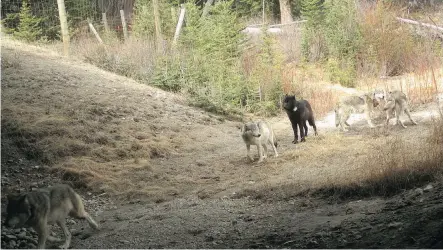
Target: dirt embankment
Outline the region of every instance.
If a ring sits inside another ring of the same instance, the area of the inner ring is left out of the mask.
[[[418,166],[418,171],[413,171],[413,162],[422,165],[418,158],[435,126],[427,112],[434,108],[431,104],[426,109],[414,110],[413,116],[420,124],[406,129],[380,126],[370,130],[362,120],[351,121],[353,128],[345,134],[336,131],[330,115],[318,122],[320,133],[318,137],[309,136],[306,143],[293,146],[291,126],[284,114],[269,120],[274,126],[279,143],[280,158],[269,158],[262,164],[247,162],[245,148],[239,136],[238,123],[188,106],[182,98],[98,69],[82,62],[67,60],[41,49],[9,41],[2,42],[2,210],[5,194],[19,190],[24,191],[58,182],[69,182],[82,192],[87,207],[102,225],[101,232],[91,232],[84,222],[71,220],[68,225],[74,232],[72,247],[77,248],[350,248],[378,247],[389,248],[419,247],[434,248],[442,247],[443,225],[442,186],[438,178]],[[391,157],[405,158],[395,167],[406,169],[417,181],[410,185],[389,179],[376,182],[386,168],[371,164]],[[7,230],[2,227],[2,247],[21,248],[32,247],[36,240],[33,230]],[[396,183],[397,191],[384,195],[384,183]],[[379,154],[383,148],[389,148],[387,156]],[[401,145],[401,151],[393,151],[392,145]],[[408,152],[405,157],[391,152]],[[368,189],[366,185],[376,185],[378,189]],[[367,178],[376,180],[367,184]]]

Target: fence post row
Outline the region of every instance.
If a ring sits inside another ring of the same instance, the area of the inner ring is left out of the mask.
[[[106,13],[102,13],[102,19],[106,34],[107,33],[111,32],[110,31],[109,25],[108,25]]]

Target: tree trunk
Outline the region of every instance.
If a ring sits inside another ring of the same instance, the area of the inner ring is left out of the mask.
[[[293,20],[291,12],[291,8],[290,5],[289,0],[279,0],[280,7],[280,11],[281,21],[282,24],[292,22]]]

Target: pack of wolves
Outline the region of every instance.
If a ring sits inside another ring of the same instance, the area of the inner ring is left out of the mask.
[[[407,97],[403,92],[396,90],[388,92],[376,91],[359,95],[352,95],[341,98],[336,104],[334,109],[335,115],[335,125],[344,131],[348,131],[349,123],[347,122],[351,115],[357,113],[363,113],[370,128],[376,127],[371,119],[371,115],[377,107],[382,109],[386,114],[385,124],[389,126],[389,122],[394,116],[396,119],[396,124],[406,128],[400,117],[403,113],[407,115],[412,124],[418,124],[411,118]],[[318,134],[313,111],[310,104],[307,100],[299,100],[293,95],[285,95],[282,105],[287,114],[293,130],[294,138],[292,143],[298,143],[299,139],[298,135],[300,132],[300,142],[305,142],[308,134],[308,124],[313,127],[315,136]],[[267,156],[268,143],[272,146],[274,152],[274,156],[278,157],[277,148],[277,142],[272,127],[266,122],[260,120],[245,123],[241,128],[241,136],[247,148],[247,156],[252,162],[253,158],[250,153],[250,145],[256,145],[259,156],[258,162],[262,162]],[[380,103],[385,103],[382,107]]]
[[[66,225],[66,218],[70,216],[86,220],[92,229],[99,229],[98,225],[94,220],[85,210],[81,197],[68,185],[58,185],[44,189],[40,189],[23,194],[8,196],[7,213],[5,223],[6,227],[18,228],[27,226],[33,227],[38,234],[38,248],[45,248],[46,241],[63,242],[60,248],[67,249],[71,242],[71,234]],[[374,93],[357,96],[347,96],[338,101],[335,108],[335,124],[345,132],[349,126],[347,121],[352,113],[364,113],[369,126],[374,127],[370,114],[383,100],[384,104],[383,109],[386,113],[386,125],[388,125],[391,118],[396,117],[396,124],[406,128],[399,116],[405,113],[413,124],[417,124],[411,117],[408,105],[408,99],[405,94],[400,91],[392,91],[387,93]],[[262,162],[268,156],[268,144],[273,149],[274,157],[278,156],[277,148],[278,144],[272,126],[266,122],[260,120],[244,123],[241,127],[241,137],[246,145],[248,158],[253,161],[250,151],[251,144],[257,146],[259,157],[258,162]],[[297,100],[294,95],[285,95],[283,102],[283,107],[286,112],[293,129],[294,139],[291,143],[298,143],[298,129],[300,133],[300,142],[305,142],[308,131],[308,124],[313,127],[315,136],[318,134],[313,111],[310,104],[307,100]],[[48,225],[56,223],[63,230],[64,240],[51,236]]]
[[[339,126],[344,131],[349,130],[345,128],[350,126],[347,121],[352,113],[364,113],[369,126],[372,127],[376,127],[373,123],[370,115],[381,102],[385,102],[382,109],[386,114],[386,125],[389,125],[390,118],[396,117],[396,124],[406,128],[404,124],[400,119],[400,115],[405,113],[408,117],[412,124],[416,125],[417,123],[411,118],[408,101],[409,102],[407,97],[403,92],[396,90],[385,93],[382,93],[374,91],[373,93],[365,94],[361,96],[346,96],[338,101],[335,108],[335,123],[337,127]]]

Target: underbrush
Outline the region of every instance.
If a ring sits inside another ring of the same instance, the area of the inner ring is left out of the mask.
[[[108,71],[116,73],[123,76],[129,77],[144,83],[148,83],[152,76],[157,57],[155,51],[154,42],[149,39],[139,39],[132,37],[124,43],[120,41],[117,37],[111,34],[103,36],[107,44],[100,44],[95,40],[90,37],[82,36],[73,41],[73,50],[75,55],[79,56],[87,62]]]
[[[434,121],[432,130],[426,141],[413,145],[406,143],[404,138],[395,137],[390,139],[382,146],[367,157],[362,169],[364,173],[363,178],[349,183],[334,183],[329,187],[324,187],[312,193],[324,196],[331,196],[342,199],[372,196],[390,196],[411,188],[419,187],[429,182],[443,179],[443,121]]]

